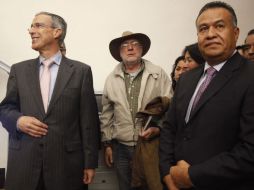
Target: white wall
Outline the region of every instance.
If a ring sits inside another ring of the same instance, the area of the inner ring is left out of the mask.
[[[169,74],[171,70],[171,66],[175,59],[181,52],[184,46],[196,41],[196,29],[194,23],[199,10],[205,3],[210,1],[204,0],[105,0],[6,0],[1,0],[0,5],[1,9],[0,14],[0,40],[1,44],[0,51],[0,60],[12,64],[19,61],[36,57],[38,54],[30,48],[31,40],[27,30],[31,23],[35,13],[42,11],[49,11],[63,16],[68,24],[68,28],[66,40],[67,50],[67,56],[71,58],[79,60],[92,66],[94,78],[94,84],[95,90],[102,90],[106,76],[107,76],[116,64],[116,62],[111,56],[108,49],[109,42],[115,37],[119,37],[124,30],[128,30],[145,33],[150,37],[152,42],[151,49],[145,57],[155,63],[161,65]],[[254,10],[253,12],[254,0],[225,0],[234,7],[238,17],[241,33],[239,43],[242,43],[246,34],[253,27]]]
[[[7,158],[7,145],[8,143],[7,138],[8,140],[8,135],[4,128],[2,126],[0,121],[0,168],[6,168]],[[8,76],[7,72],[0,68],[0,102],[4,97],[6,92],[6,88]]]
[[[164,68],[169,75],[172,65],[176,57],[180,55],[184,46],[196,42],[196,35],[195,20],[199,10],[209,0],[105,0],[0,0],[0,5],[1,9],[0,14],[0,43],[0,59],[10,65],[16,62],[36,57],[39,54],[31,49],[31,40],[28,34],[27,29],[30,25],[35,14],[41,11],[49,11],[61,15],[68,22],[68,29],[66,38],[67,54],[68,57],[82,61],[92,66],[94,78],[94,87],[96,91],[102,91],[106,76],[112,71],[117,62],[111,56],[108,49],[108,45],[111,40],[120,36],[123,31],[128,30],[145,33],[150,37],[152,42],[150,52],[144,57],[150,60]],[[243,42],[248,31],[253,28],[254,9],[254,0],[224,0],[232,5],[235,10],[239,20],[238,25],[241,30],[239,44]],[[0,133],[0,139],[2,138]]]

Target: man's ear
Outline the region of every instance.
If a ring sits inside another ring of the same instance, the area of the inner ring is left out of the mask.
[[[58,28],[56,28],[55,27],[54,32],[53,34],[55,39],[61,38],[60,37],[62,33],[62,29]]]
[[[238,27],[235,27],[234,29],[235,39],[237,43],[237,41],[239,36],[240,30]]]

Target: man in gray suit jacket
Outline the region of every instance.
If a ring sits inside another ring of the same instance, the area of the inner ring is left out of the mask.
[[[92,182],[98,162],[98,131],[99,122],[96,101],[94,94],[91,68],[87,65],[80,62],[68,59],[60,53],[59,48],[65,37],[67,25],[63,18],[57,15],[45,12],[42,12],[35,15],[29,31],[32,41],[32,48],[41,54],[38,58],[25,61],[13,65],[10,74],[8,84],[6,97],[1,104],[0,118],[3,125],[9,133],[9,148],[7,174],[6,185],[6,190],[75,190],[87,189],[87,184]],[[45,90],[42,85],[43,73],[46,69],[44,64],[49,58],[53,62],[49,69],[49,87],[47,97],[47,101],[44,100],[42,92]]]
[[[236,16],[232,7],[225,3],[216,1],[207,4],[202,8],[196,21],[199,48],[206,61],[205,65],[192,70],[183,74],[177,84],[173,100],[161,133],[160,156],[160,169],[163,180],[170,190],[186,189],[205,190],[253,190],[254,184],[254,87],[254,64],[248,61],[239,55],[235,49],[239,33]],[[201,89],[206,91],[201,94]]]

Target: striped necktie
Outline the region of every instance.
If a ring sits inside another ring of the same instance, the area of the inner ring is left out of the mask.
[[[212,68],[214,67],[209,67],[206,71],[206,77],[202,84],[200,86],[195,97],[193,103],[191,111],[192,109],[192,111],[196,108],[197,104],[201,97],[204,92],[207,88],[212,79],[215,77],[216,73],[216,69]]]

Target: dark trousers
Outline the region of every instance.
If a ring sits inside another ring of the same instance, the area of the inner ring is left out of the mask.
[[[44,181],[43,176],[41,176],[38,183],[36,190],[47,190],[45,186],[45,185]],[[83,188],[81,189],[85,190],[88,190],[88,186],[84,184]]]
[[[46,190],[43,176],[43,172],[41,170],[41,172],[38,183],[36,190]]]
[[[35,190],[48,190],[50,188],[49,186],[48,189],[46,188],[45,184],[45,180],[43,176],[43,172],[41,170],[41,172],[38,182],[37,186]],[[84,186],[80,187],[80,190],[82,189],[83,190],[88,190],[88,185],[84,184],[82,185]],[[71,188],[64,187],[66,188],[63,189],[68,189],[68,190],[70,189],[71,190]],[[62,188],[58,190],[63,190]],[[57,190],[59,189],[54,189]],[[51,188],[52,190],[52,187]]]

